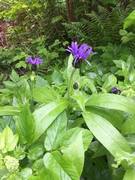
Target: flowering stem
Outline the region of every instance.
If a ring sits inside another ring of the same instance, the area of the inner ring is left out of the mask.
[[[76,69],[74,68],[69,79],[68,88],[68,97],[69,99],[72,92],[73,88],[73,76],[75,72]]]

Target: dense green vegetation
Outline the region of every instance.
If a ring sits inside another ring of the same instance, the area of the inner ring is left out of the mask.
[[[135,180],[135,50],[135,0],[16,0],[1,0],[0,3],[0,106],[0,179],[13,180],[119,180]]]

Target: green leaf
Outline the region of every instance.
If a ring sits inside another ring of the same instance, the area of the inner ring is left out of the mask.
[[[35,140],[39,138],[47,129],[50,126],[60,113],[64,111],[68,105],[68,102],[65,100],[63,100],[59,102],[52,102],[39,108],[34,111],[33,115],[35,119],[35,124],[36,128],[35,133]]]
[[[97,141],[93,141],[95,142],[92,142],[90,146],[90,150],[94,152],[93,153],[92,158],[101,157],[99,156],[104,156],[108,153],[104,146],[102,145],[100,145],[102,144]]]
[[[20,175],[22,179],[26,180],[30,179],[29,178],[32,174],[32,169],[30,168],[24,168],[24,170],[23,168],[19,174]]]
[[[14,66],[17,68],[22,68],[20,67],[26,68],[27,66],[26,62],[24,61],[20,61]]]
[[[10,76],[10,79],[14,82],[18,82],[20,79],[18,74],[17,74],[15,70],[12,70],[12,72]]]
[[[92,106],[105,108],[109,109],[113,109],[123,111],[130,113],[135,113],[135,102],[130,98],[125,97],[120,95],[109,94],[105,93],[107,94],[95,94],[91,96],[86,104],[86,106]]]
[[[76,127],[77,128],[73,128],[67,131],[62,135],[64,136],[61,136],[60,143],[60,145],[58,146],[62,147],[66,147],[70,145],[71,143],[72,145],[72,142],[76,141],[76,136],[77,138],[78,134],[82,133],[83,138],[83,142],[84,150],[88,150],[87,149],[91,142],[93,138],[92,134],[90,133],[91,132],[85,129]]]
[[[87,95],[86,94],[81,92],[82,91],[74,91],[74,94],[70,97],[72,98],[76,101],[79,106],[81,110],[85,110],[85,104],[88,100],[89,99]]]
[[[61,138],[60,144],[59,145],[60,149],[58,151],[54,151],[50,153],[45,154],[44,159],[43,157],[45,167],[52,175],[55,174],[56,178],[56,179],[61,180],[65,179],[70,180],[76,180],[80,179],[80,176],[83,168],[84,160],[84,153],[90,143],[92,139],[92,137],[91,133],[87,130],[80,128],[74,128],[70,130],[69,130],[66,132],[64,134]]]
[[[129,116],[127,120],[123,123],[122,128],[123,129],[121,129],[123,134],[134,134],[135,132],[135,115],[130,115],[132,116]]]
[[[53,156],[54,155],[56,160],[62,167],[67,173],[71,178],[72,179],[79,179],[80,176],[83,168],[84,158],[84,152],[83,139],[82,132],[81,132],[76,136],[75,141],[72,141],[72,143],[62,147],[61,149],[62,155],[57,153],[55,154],[54,152]]]
[[[8,106],[1,106],[0,109],[0,116],[9,115],[18,115],[20,111],[18,107]]]
[[[52,78],[52,82],[57,85],[59,85],[63,83],[63,79],[62,74],[58,71],[54,70],[54,71],[51,77]]]
[[[33,146],[29,148],[28,154],[28,158],[31,160],[36,160],[42,156],[43,156],[44,150],[43,146],[40,144],[34,144]]]
[[[125,20],[124,23],[123,28],[126,29],[131,26],[134,25],[135,25],[135,10],[133,10],[128,16]]]
[[[9,127],[7,127],[2,131],[4,132],[0,133],[0,150],[4,153],[8,152],[9,151],[13,151],[15,148],[18,142],[18,135],[14,135],[12,131]]]
[[[117,78],[112,74],[110,75],[106,77],[108,78],[106,78],[104,83],[102,87],[104,89],[108,91],[109,91],[113,86],[114,88],[117,82]]]
[[[55,169],[56,167],[58,168],[57,171],[59,179],[64,179],[65,175],[66,177],[66,179],[71,179],[75,180],[79,179],[82,170],[84,158],[83,145],[81,141],[82,141],[81,137],[78,137],[78,139],[76,139],[76,142],[74,142],[68,147],[62,150],[62,154],[57,151],[58,152],[54,152],[51,154],[46,154],[44,158],[44,160],[46,168],[48,168],[49,158],[50,158],[50,160],[55,162],[56,166],[55,164]],[[53,169],[54,168],[50,166],[50,167],[49,168]],[[52,163],[49,165],[53,164],[54,166],[54,163],[50,162]],[[60,172],[62,172],[61,174],[60,176]]]
[[[129,168],[128,171],[127,169],[125,174],[123,180],[135,180],[135,168],[133,167]]]
[[[92,106],[87,109],[90,110],[90,112],[92,112],[101,116],[106,119],[115,127],[121,130],[124,120],[125,122],[126,116],[125,118],[125,113],[124,113],[121,111],[117,111],[117,112],[116,114],[116,110],[111,109],[111,110],[109,109],[97,107],[92,107]]]
[[[71,180],[69,176],[67,175],[69,174],[66,174],[59,164],[59,162],[58,164],[54,157],[51,153],[46,153],[43,159],[45,167],[46,168],[49,175],[49,177],[52,177],[53,180],[60,180],[64,179],[67,180]],[[52,180],[51,179],[51,178],[48,179]],[[58,151],[57,153],[59,154]]]
[[[58,99],[59,95],[58,94],[55,90],[52,90],[54,89],[48,86],[46,87],[42,87],[34,88],[33,91],[33,97],[37,102],[44,103],[48,103],[57,99]]]
[[[94,80],[91,79],[85,76],[82,76],[79,81],[81,88],[86,87],[88,87],[91,91],[93,93],[97,93],[97,90],[95,85]]]
[[[24,60],[27,56],[28,55],[24,52],[19,53],[21,54],[16,55],[13,59],[14,62],[22,59]],[[26,65],[25,61],[21,61],[19,62],[24,62]]]
[[[123,155],[123,152],[131,152],[131,150],[129,146],[127,141],[125,139],[119,132],[116,128],[112,126],[112,124],[105,119],[99,115],[95,114],[91,112],[86,112],[82,114],[84,115],[83,116],[85,121],[88,127],[93,134],[98,140],[114,157],[119,157],[117,156]]]
[[[45,169],[45,168],[46,167],[42,168],[38,171],[38,174],[34,176],[34,175],[29,178],[29,180],[42,180],[44,176],[44,179],[49,180],[59,180],[56,174],[52,174],[54,173],[50,170],[50,171]]]
[[[48,151],[52,150],[57,148],[57,142],[59,138],[59,136],[60,136],[66,131],[67,123],[67,117],[65,112],[62,112],[51,125],[46,132],[46,135],[44,143],[45,149]]]
[[[19,116],[16,117],[16,123],[17,129],[20,135],[20,140],[21,138],[22,142],[27,142],[31,144],[33,140],[35,131],[35,121],[33,115],[30,110],[30,105],[28,104],[24,104],[26,105],[22,105],[20,108],[20,112],[21,111],[19,115]]]
[[[43,77],[36,75],[35,80],[35,86],[36,88],[40,87],[38,88],[42,87],[42,88],[46,86],[50,86],[49,85],[48,81],[43,78]]]

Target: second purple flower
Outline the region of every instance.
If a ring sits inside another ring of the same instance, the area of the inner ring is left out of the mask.
[[[41,58],[37,57],[33,57],[31,56],[27,58],[26,61],[28,63],[32,65],[38,65],[43,63],[41,62],[43,62]]]

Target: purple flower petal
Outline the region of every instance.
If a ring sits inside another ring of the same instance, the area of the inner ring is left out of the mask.
[[[41,58],[37,57],[33,57],[31,56],[27,58],[26,61],[28,64],[37,65],[42,64],[42,62],[43,62]]]
[[[77,42],[73,42],[72,41],[71,46],[68,47],[67,51],[71,53],[73,55],[74,59],[74,63],[76,63],[80,60],[86,60],[89,56],[89,55],[93,53],[92,49],[93,48],[88,45],[84,43],[85,44],[78,45]]]

